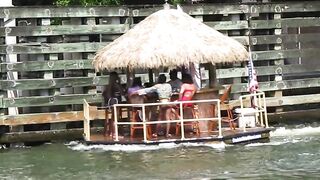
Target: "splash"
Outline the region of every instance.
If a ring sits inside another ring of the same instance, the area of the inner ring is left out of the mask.
[[[270,136],[273,137],[281,137],[286,136],[284,137],[291,136],[296,136],[309,135],[313,135],[320,134],[320,127],[313,127],[309,126],[307,127],[299,128],[287,129],[286,127],[282,127],[278,128],[274,131],[270,133]]]
[[[246,147],[252,147],[267,146],[276,146],[288,143],[290,141],[284,141],[280,142],[274,141],[276,142],[261,143],[255,143],[247,144]]]
[[[281,127],[278,128],[274,131],[270,132],[270,142],[264,143],[255,143],[247,144],[246,147],[250,147],[269,146],[277,146],[290,143],[294,144],[295,143],[312,141],[314,139],[309,135],[315,135],[319,134],[320,136],[320,127],[314,127],[308,126],[306,127],[295,128]]]
[[[163,149],[171,149],[181,147],[209,147],[211,148],[220,150],[225,148],[227,146],[223,143],[216,143],[212,144],[200,143],[183,143],[179,144],[173,143],[162,143],[158,145],[122,145],[118,144],[114,145],[87,145],[80,142],[74,141],[68,142],[70,143],[64,144],[69,148],[76,151],[98,151],[96,152],[103,151],[121,151],[128,152],[147,151],[151,151]]]

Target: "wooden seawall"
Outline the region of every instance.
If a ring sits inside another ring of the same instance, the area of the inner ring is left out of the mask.
[[[91,64],[91,59],[96,51],[130,29],[138,22],[155,11],[164,8],[161,6],[120,6],[116,7],[0,7],[0,72],[1,76],[0,85],[0,127],[0,143],[11,142],[42,140],[66,138],[65,134],[72,134],[71,139],[81,137],[83,116],[82,109],[82,103],[84,98],[90,103],[99,105],[102,101],[101,94],[102,86],[108,83],[108,76],[103,73],[96,73]],[[258,75],[260,89],[266,92],[268,111],[272,118],[280,121],[279,117],[299,117],[310,118],[318,117],[320,106],[320,64],[319,60],[320,6],[320,1],[286,1],[281,3],[233,4],[198,4],[181,6],[184,11],[214,28],[250,47],[252,51],[252,56]],[[247,71],[245,63],[232,65],[226,64],[217,66],[217,77],[220,84],[224,85],[233,84],[232,93],[235,98],[239,95],[247,91]],[[206,67],[202,67],[203,86],[209,83]],[[142,81],[149,81],[148,74],[141,73]],[[104,115],[101,109],[96,118],[103,119]],[[7,26],[10,21],[15,21],[15,26]],[[8,42],[9,38],[17,40],[13,44]],[[124,75],[121,82],[125,83]]]

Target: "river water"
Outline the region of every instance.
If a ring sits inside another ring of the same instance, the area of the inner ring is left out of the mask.
[[[200,144],[187,144],[181,145],[169,144],[158,146],[113,146],[99,145],[87,146],[79,142],[55,143],[29,147],[20,147],[4,149],[0,149],[0,179],[239,179],[316,179],[320,177],[320,123],[313,123],[311,124],[287,125],[279,125],[271,134],[271,139],[269,143],[256,143],[245,145],[233,145],[217,144],[209,146],[205,146]]]

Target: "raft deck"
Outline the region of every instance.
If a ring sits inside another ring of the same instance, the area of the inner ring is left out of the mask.
[[[118,142],[114,140],[114,137],[110,136],[105,136],[101,133],[96,134],[92,134],[89,141],[86,141],[87,144],[98,144],[113,145],[117,144],[128,145],[138,144],[153,145],[164,143],[195,143],[199,142],[210,143],[216,143],[223,142],[229,144],[233,144],[253,142],[263,142],[269,140],[269,132],[274,128],[268,128],[257,127],[253,128],[247,128],[245,133],[242,128],[237,128],[234,130],[228,129],[230,128],[225,128],[222,130],[223,136],[221,137],[218,136],[218,131],[207,133],[202,133],[198,136],[194,134],[189,133],[185,135],[185,139],[181,139],[181,135],[173,135],[169,138],[164,136],[152,137],[145,142],[142,136],[131,137],[129,136],[119,136]]]
[[[221,115],[220,100],[218,99],[199,100],[174,102],[156,103],[132,104],[117,104],[113,106],[114,120],[113,125],[114,131],[113,136],[105,136],[102,134],[91,134],[90,126],[91,116],[95,111],[97,107],[90,106],[87,102],[84,102],[84,138],[87,143],[98,144],[155,144],[171,142],[179,143],[184,142],[223,142],[233,144],[255,140],[269,139],[269,133],[272,129],[268,127],[267,113],[266,109],[265,94],[262,92],[241,96],[239,100],[241,104],[240,114],[238,115],[239,121],[242,117],[242,121],[247,119],[251,120],[250,127],[252,128],[247,128],[248,125],[240,123],[236,123],[242,128],[236,128],[231,126],[228,128],[223,127],[223,119],[230,123],[230,122],[234,120],[229,117],[225,120]],[[176,132],[181,132],[169,137],[162,136],[152,137],[150,131],[154,132],[154,126],[161,125],[166,125],[167,123],[176,124]],[[164,120],[152,119],[149,113],[154,113],[151,107],[172,107],[172,111],[175,118]],[[118,113],[120,108],[127,108],[127,115],[130,114],[130,109],[132,110],[137,107],[141,108],[141,121],[137,121],[129,116],[124,120],[119,118]],[[185,117],[184,106],[182,106],[186,103],[192,104],[196,107],[192,117]],[[245,98],[253,100],[255,105],[250,112],[246,111],[244,101]],[[212,112],[210,116],[206,113],[202,115],[198,112],[198,107],[201,105],[205,105]],[[198,128],[195,134],[194,129],[189,132],[185,126],[196,122]],[[129,127],[130,128],[135,127],[140,126],[139,134],[124,130]],[[205,125],[207,130],[200,130],[200,124]],[[210,124],[215,124],[215,128],[211,128]]]

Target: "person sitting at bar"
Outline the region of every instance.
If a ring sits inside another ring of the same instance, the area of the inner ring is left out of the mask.
[[[128,88],[128,97],[138,90],[143,88],[141,80],[141,77],[135,77],[133,81],[133,82],[132,86]]]
[[[190,101],[194,98],[193,97],[197,90],[197,87],[194,85],[193,80],[190,74],[186,74],[186,73],[182,75],[182,81],[183,83],[180,90],[179,97],[178,101]],[[192,114],[192,118],[197,118],[198,116],[197,112],[194,110],[194,106],[193,103],[183,103],[182,108],[183,106],[183,110],[190,109],[191,109]],[[199,128],[199,124],[196,122],[185,122],[184,125],[187,126],[191,126],[193,131],[195,131],[198,135],[200,131]],[[172,109],[173,112],[178,119],[180,118],[179,109],[180,107],[175,108],[177,109]],[[176,135],[178,131],[178,128],[180,128],[181,124],[179,123],[177,123],[176,130]]]
[[[134,104],[140,104],[144,103],[144,97],[140,96],[139,95],[134,92],[136,92],[141,89],[143,88],[142,85],[141,78],[139,77],[135,77],[133,81],[133,82],[132,86],[128,88],[128,97],[129,103]],[[139,120],[142,120],[141,109],[140,107],[133,107],[133,111],[137,111],[139,116]]]
[[[172,69],[169,73],[170,77],[170,81],[167,82],[171,85],[172,89],[173,94],[174,93],[178,93],[180,90],[182,83],[182,82],[177,76],[177,71],[176,69]]]
[[[164,74],[160,74],[158,78],[158,83],[155,85],[151,87],[138,90],[138,91],[135,92],[140,95],[143,95],[155,92],[158,94],[159,101],[165,103],[165,102],[169,102],[172,94],[172,88],[170,84],[168,83],[166,83],[166,77]],[[160,112],[158,120],[168,120],[171,112],[169,109],[169,106],[166,106],[164,105],[160,107]],[[168,121],[166,129],[166,135],[167,137],[171,136],[169,133],[170,128],[170,124]],[[159,132],[160,127],[159,125],[161,124],[157,124],[156,131],[158,132],[153,135],[153,136],[157,136],[157,133]]]
[[[182,80],[183,84],[182,83],[181,88],[179,94],[179,101],[188,101],[192,100],[193,97],[197,89],[193,82],[192,78],[190,74],[183,74]],[[183,107],[191,107],[192,105],[192,103],[187,103],[183,104]]]

